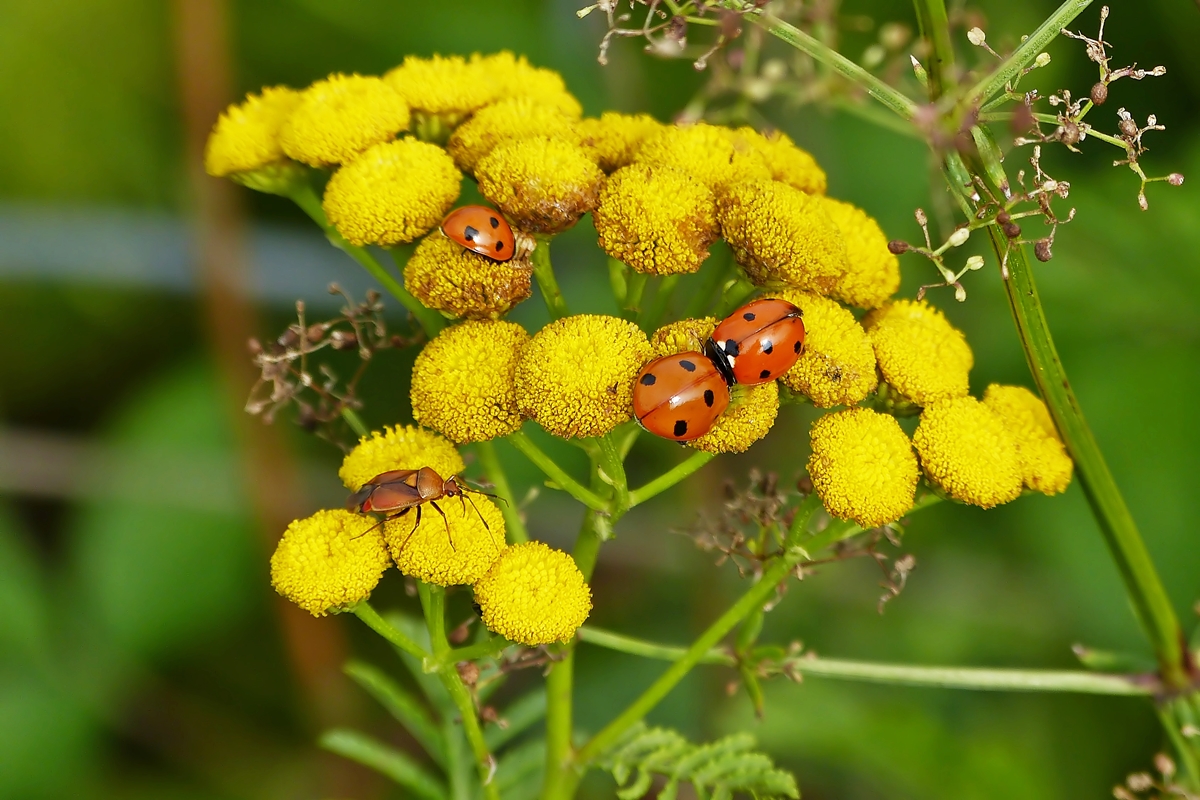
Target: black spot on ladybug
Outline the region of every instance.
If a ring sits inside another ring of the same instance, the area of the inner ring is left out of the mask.
[[[765,369],[760,372],[760,379],[767,379],[771,374],[770,370]]]
[[[800,341],[796,341],[793,348],[795,353],[799,354],[802,348],[802,344]]]
[[[495,249],[497,252],[501,252],[503,250],[504,246],[504,242],[500,241],[498,241],[495,245]]]
[[[655,374],[647,373],[641,377],[640,382],[643,385],[647,386],[651,386],[655,384],[657,380]]]
[[[465,229],[464,234],[464,238],[468,241],[472,241],[478,236],[479,232],[476,228],[468,225]]]
[[[689,372],[693,372],[697,369],[695,363],[689,360],[683,360],[679,362],[682,368]]]
[[[724,351],[728,356],[736,358],[739,354],[739,347],[737,341],[730,339],[725,341],[723,348]]]
[[[743,315],[743,319],[747,321],[753,321],[756,317],[755,313],[749,312],[745,312]]]
[[[499,227],[499,220],[495,217],[489,217],[489,221],[492,228],[495,229]]]
[[[711,407],[713,406],[715,399],[715,393],[710,389],[705,391],[703,396],[706,406]]]
[[[682,437],[687,433],[688,425],[685,420],[677,420],[674,425],[673,434],[677,437]]]
[[[762,344],[762,353],[769,355],[773,352],[773,342],[769,341],[763,341]]]

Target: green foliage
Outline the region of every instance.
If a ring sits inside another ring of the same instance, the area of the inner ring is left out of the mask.
[[[616,795],[623,800],[635,800],[647,794],[657,774],[666,777],[667,783],[657,796],[662,800],[675,800],[681,783],[690,781],[701,799],[724,800],[741,791],[758,800],[801,797],[794,776],[776,767],[770,757],[754,751],[755,738],[747,733],[737,733],[706,745],[694,745],[676,731],[664,728],[649,728],[640,723],[614,745],[601,759],[598,765],[612,773],[620,787]]]

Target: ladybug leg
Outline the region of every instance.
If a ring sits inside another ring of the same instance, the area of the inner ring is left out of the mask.
[[[451,545],[452,551],[456,550],[455,546],[454,546],[450,529],[448,522],[448,519],[445,513],[435,501],[430,501],[430,505],[442,516],[445,524],[447,535]]]

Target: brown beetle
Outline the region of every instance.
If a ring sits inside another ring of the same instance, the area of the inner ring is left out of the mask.
[[[413,527],[400,549],[405,546],[420,524],[423,504],[428,503],[442,516],[449,536],[450,530],[447,517],[436,501],[448,497],[459,497],[465,515],[465,502],[470,502],[486,528],[490,532],[488,524],[467,493],[472,493],[490,497],[497,496],[461,485],[458,477],[453,475],[444,479],[431,467],[423,467],[417,470],[393,470],[379,474],[367,482],[347,500],[347,509],[367,513],[375,512],[384,515],[384,519],[363,534],[416,508],[416,519]]]

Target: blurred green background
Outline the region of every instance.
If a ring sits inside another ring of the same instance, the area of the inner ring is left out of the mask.
[[[179,3],[144,0],[0,0],[0,706],[0,798],[237,798],[398,797],[383,781],[315,749],[315,735],[326,724],[355,724],[403,747],[413,747],[371,702],[328,670],[348,651],[394,668],[390,654],[353,619],[331,618],[307,626],[276,603],[267,581],[271,503],[286,492],[297,515],[340,502],[336,449],[278,425],[273,466],[245,458],[262,428],[238,423],[241,401],[220,379],[200,305],[179,73]],[[1193,184],[1152,187],[1148,214],[1135,205],[1136,179],[1097,141],[1083,155],[1049,152],[1047,171],[1071,184],[1079,219],[1058,232],[1054,261],[1037,267],[1043,295],[1065,364],[1189,632],[1199,591],[1200,429],[1194,409],[1200,386],[1200,214]],[[706,668],[693,674],[651,718],[702,740],[747,727],[780,763],[795,771],[807,798],[1098,798],[1164,745],[1150,704],[1127,699],[934,691],[810,680],[769,685],[766,718],[756,720],[743,693],[726,695],[732,673]],[[992,512],[945,505],[915,517],[902,546],[918,560],[907,590],[878,614],[879,568],[861,561],[831,566],[796,586],[768,619],[765,639],[797,640],[827,656],[927,663],[1073,668],[1072,643],[1144,654],[1144,645],[1079,488],[1059,498],[1027,498]],[[616,43],[607,69],[595,62],[601,20],[575,18],[576,1],[236,0],[229,5],[233,89],[239,94],[266,84],[303,85],[333,70],[381,73],[406,55],[512,49],[561,72],[588,112],[646,110],[667,121],[705,79],[686,62],[651,61],[633,42]],[[677,643],[706,625],[739,590],[738,578],[674,531],[714,508],[720,485],[760,466],[791,480],[803,469],[811,411],[789,406],[769,439],[741,457],[722,459],[684,487],[627,517],[600,557],[595,624]],[[1107,38],[1116,48],[1115,63],[1166,64],[1165,78],[1119,82],[1093,120],[1112,130],[1118,106],[1169,126],[1151,137],[1147,171],[1200,177],[1200,7],[1184,0],[1114,3]],[[920,144],[843,115],[774,105],[763,113],[817,156],[830,175],[830,194],[866,207],[893,237],[916,238],[912,209],[930,204],[929,157]],[[370,284],[286,202],[238,190],[250,213],[248,284],[258,304],[257,333],[272,337],[288,322],[292,297],[328,310],[323,287],[332,279],[360,291]],[[931,295],[966,332],[977,355],[973,391],[995,381],[1031,384],[995,271],[991,267],[969,278],[970,300],[959,306],[944,289]],[[579,658],[579,727],[595,730],[663,667],[583,646]],[[604,311],[602,263],[586,221],[555,247],[564,290],[579,310]],[[380,358],[366,384],[367,418],[374,425],[405,420],[408,355]],[[989,41],[1001,49],[1053,10],[1046,0],[985,3]],[[564,547],[580,519],[579,509],[545,491],[529,510],[533,534]],[[1058,41],[1053,64],[1029,84],[1085,90],[1096,78],[1078,43]],[[634,481],[680,459],[678,449],[645,437],[635,452]],[[848,1],[845,13],[913,23],[906,3]],[[379,590],[379,606],[413,606],[394,573]],[[928,263],[905,259],[905,293],[935,277]],[[519,494],[539,478],[504,447]],[[871,35],[847,32],[843,50],[858,59]],[[534,300],[515,315],[533,329],[546,318]],[[599,776],[586,787],[596,797],[610,796],[613,784]],[[1094,31],[1095,9],[1075,27]]]

